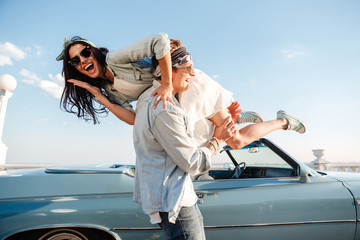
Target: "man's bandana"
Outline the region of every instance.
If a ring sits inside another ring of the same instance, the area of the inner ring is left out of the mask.
[[[191,55],[187,51],[185,47],[180,47],[182,48],[179,48],[173,52],[171,54],[172,67],[175,67],[186,63],[191,61],[192,59]],[[161,76],[160,67],[158,64],[157,66],[154,73],[157,77]]]
[[[171,55],[172,66],[175,67],[184,64],[192,60],[190,53],[188,53],[185,47],[181,47],[174,51]]]

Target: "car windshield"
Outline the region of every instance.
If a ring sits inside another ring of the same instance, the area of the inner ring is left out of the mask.
[[[228,151],[231,155],[236,161],[238,163],[245,162],[246,166],[249,167],[275,168],[290,169],[294,169],[290,165],[270,149],[262,143],[260,143],[255,145],[251,145],[238,150],[234,150],[232,149]]]
[[[218,158],[212,162],[218,164],[213,164],[212,168],[209,172],[209,175],[214,179],[234,179],[257,178],[268,178],[291,177],[299,176],[299,172],[300,168],[298,163],[275,145],[265,139],[260,139],[240,149],[233,149],[227,146],[224,149]]]

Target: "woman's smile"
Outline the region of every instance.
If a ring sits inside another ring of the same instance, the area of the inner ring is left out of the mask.
[[[90,63],[85,66],[85,70],[88,71],[94,68],[94,67],[93,63]]]

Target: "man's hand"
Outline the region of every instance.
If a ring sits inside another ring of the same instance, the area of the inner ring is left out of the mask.
[[[237,129],[231,117],[230,116],[226,118],[224,122],[221,126],[215,128],[214,137],[216,137],[220,142],[221,143],[226,141],[229,139],[236,133]]]

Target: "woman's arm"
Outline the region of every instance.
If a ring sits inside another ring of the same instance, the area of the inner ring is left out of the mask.
[[[164,57],[166,53],[170,51],[170,44],[168,35],[165,33],[159,33],[141,39],[127,46],[117,50],[113,50],[108,53],[106,57],[106,61],[111,64],[123,64],[132,63],[143,59],[146,57],[152,58],[154,55],[157,60],[159,60]]]
[[[154,103],[154,108],[155,108],[159,100],[163,100],[163,105],[166,110],[167,106],[167,101],[171,102],[174,106],[176,104],[173,102],[172,93],[173,89],[172,84],[172,74],[171,59],[170,52],[167,52],[164,57],[158,60],[159,62],[160,69],[161,73],[161,77],[162,81],[161,86],[154,91],[151,96],[153,96],[158,95]]]
[[[166,102],[169,101],[175,105],[172,98],[172,71],[171,64],[170,47],[170,43],[168,35],[164,33],[159,33],[146,37],[135,42],[125,47],[118,50],[112,51],[107,54],[107,61],[109,65],[123,64],[135,62],[142,59],[146,57],[155,57],[159,61],[160,71],[161,71],[162,85],[154,92],[152,96],[158,95],[155,101],[154,106],[155,108],[159,100],[163,101],[164,108],[166,108]]]
[[[224,141],[227,142],[235,135],[238,131],[231,117],[229,115],[223,122],[220,126],[216,126],[213,137],[214,138],[210,139],[206,146],[211,152],[213,157],[218,151],[221,145]]]
[[[124,108],[117,104],[115,104],[109,101],[108,98],[101,93],[100,89],[85,82],[73,79],[69,79],[68,82],[70,82],[74,84],[74,85],[85,89],[95,96],[95,98],[113,113],[116,117],[130,125],[134,125],[135,117],[135,113]]]

